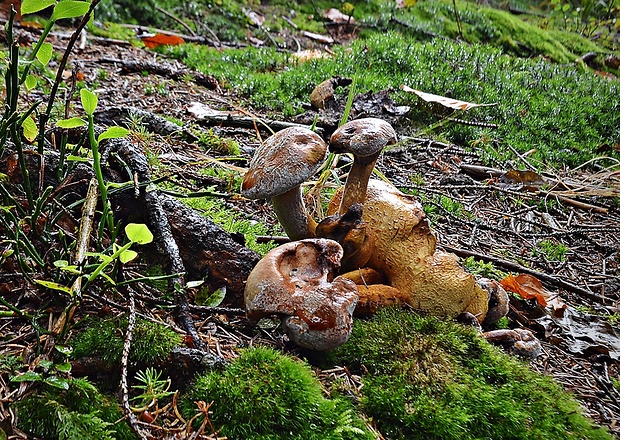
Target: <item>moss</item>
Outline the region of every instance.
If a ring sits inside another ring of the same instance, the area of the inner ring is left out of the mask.
[[[307,364],[279,353],[272,349],[258,347],[244,350],[224,371],[213,371],[200,376],[183,399],[182,405],[186,417],[190,418],[195,414],[193,401],[213,402],[210,419],[214,426],[221,434],[231,439],[319,439],[373,439],[372,435],[367,431],[363,423],[355,414],[350,403],[340,399],[328,399],[324,396],[320,385]]]
[[[39,438],[50,440],[61,439],[116,439],[120,440],[136,438],[124,420],[119,406],[111,399],[101,394],[91,383],[84,379],[71,379],[68,391],[50,387],[42,388],[16,403],[19,429]]]
[[[104,361],[115,364],[120,361],[125,338],[125,333],[128,323],[126,317],[119,317],[110,319],[94,319],[88,322],[85,329],[76,335],[72,341],[73,349],[72,358],[77,358],[89,356],[101,356]],[[149,366],[163,361],[173,348],[181,344],[183,338],[167,326],[138,318],[134,330],[129,360],[133,365],[142,366]]]
[[[425,317],[406,311],[386,308],[369,321],[356,321],[350,341],[330,355],[330,364],[345,365],[355,371],[364,372],[361,405],[366,414],[375,420],[380,431],[389,439],[477,439],[481,438],[522,439],[611,439],[610,435],[583,416],[578,403],[550,378],[533,373],[526,365],[491,346],[471,329],[432,317]]]

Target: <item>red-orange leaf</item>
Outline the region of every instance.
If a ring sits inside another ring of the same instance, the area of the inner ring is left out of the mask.
[[[534,276],[526,274],[520,274],[516,277],[509,275],[499,282],[504,289],[518,294],[525,299],[535,298],[540,305],[544,307],[548,306],[553,309],[553,314],[558,317],[563,316],[566,304],[562,302],[557,294],[552,294],[543,287],[541,282]]]
[[[181,37],[172,35],[158,34],[142,38],[142,40],[147,48],[154,48],[158,46],[165,45],[178,45],[186,43]]]
[[[544,293],[544,289],[540,281],[536,278],[530,275],[525,274],[521,274],[517,276],[509,275],[507,277],[500,281],[500,283],[505,290],[519,294],[522,298],[527,299],[535,298],[541,306],[545,307],[547,303]]]

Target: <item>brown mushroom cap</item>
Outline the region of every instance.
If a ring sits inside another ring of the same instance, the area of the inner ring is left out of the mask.
[[[314,174],[325,160],[327,146],[321,137],[307,128],[301,127],[290,127],[270,136],[256,151],[242,182],[241,191],[242,195],[251,199],[264,198],[271,198],[273,207],[282,226],[289,237],[294,240],[313,237],[316,223],[308,214],[305,208],[300,185]]]
[[[331,152],[338,153],[351,153],[355,156],[360,157],[365,157],[377,155],[388,145],[396,143],[397,136],[395,131],[389,123],[383,120],[376,118],[363,118],[348,122],[337,129],[332,135],[329,142],[329,148]]]
[[[350,280],[340,277],[335,277],[343,252],[341,247],[336,241],[325,239],[308,239],[288,243],[272,250],[265,255],[250,274],[247,281],[244,296],[248,319],[252,322],[257,322],[264,317],[274,315],[280,317],[289,336],[298,345],[315,350],[329,350],[345,342],[349,337],[352,326],[352,315],[358,298],[356,285]]]
[[[473,276],[460,267],[457,256],[436,250],[436,238],[430,228],[421,204],[415,198],[406,195],[390,184],[377,180],[370,180],[364,205],[363,220],[373,232],[374,244],[367,266],[372,268],[383,274],[387,279],[386,284],[401,291],[406,302],[414,308],[437,315],[453,317],[467,311],[475,315],[480,322],[486,317],[488,303],[488,293],[477,284]],[[339,207],[342,190],[334,195],[327,210],[328,214],[335,212]]]
[[[375,118],[365,118],[351,121],[343,125],[332,134],[329,144],[330,151],[337,153],[352,153],[355,157],[345,184],[344,192],[338,212],[340,214],[345,214],[352,205],[358,203],[364,203],[367,189],[367,184],[375,164],[383,148],[388,145],[396,143],[396,133],[391,125],[385,121]]]
[[[325,142],[319,135],[304,127],[288,127],[278,132],[266,139],[264,143],[257,149],[250,163],[249,168],[244,177],[241,190],[243,196],[251,199],[270,198],[282,194],[303,183],[313,175],[325,160],[327,149]]]

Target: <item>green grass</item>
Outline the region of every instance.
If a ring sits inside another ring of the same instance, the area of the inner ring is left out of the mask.
[[[498,124],[498,129],[447,123],[430,133],[467,147],[480,139],[493,139],[497,141],[476,144],[481,153],[501,161],[516,159],[510,147],[522,153],[535,150],[528,158],[531,162],[560,167],[564,165],[574,167],[598,155],[597,150],[602,144],[614,145],[620,138],[620,103],[616,98],[620,93],[620,83],[602,78],[590,70],[581,70],[572,65],[561,65],[542,58],[524,59],[506,55],[500,49],[488,46],[457,44],[450,41],[436,40],[426,43],[413,41],[398,33],[386,33],[354,42],[348,50],[336,49],[337,57],[297,64],[289,56],[269,48],[219,51],[211,48],[187,45],[171,50],[191,66],[214,75],[227,87],[244,96],[268,112],[282,112],[286,117],[300,113],[313,87],[324,79],[333,75],[356,76],[358,93],[392,87],[396,89],[402,84],[428,92],[477,103],[498,103],[493,107],[476,108],[458,116],[475,121]],[[410,129],[421,133],[440,119],[418,103],[417,97],[398,91],[393,94],[396,102],[412,105],[408,124]],[[620,158],[620,154],[612,152],[613,157]]]
[[[383,309],[370,321],[356,320],[351,340],[331,354],[330,364],[347,366],[352,372],[362,374],[363,383],[361,405],[364,412],[375,421],[380,432],[388,439],[526,439],[611,439],[610,435],[583,416],[578,403],[549,377],[532,372],[527,365],[491,346],[471,329],[433,317],[423,317],[407,311]]]
[[[195,401],[212,402],[210,420],[221,435],[231,439],[276,440],[281,438],[305,440],[373,439],[362,421],[355,413],[351,404],[343,399],[328,399],[324,395],[320,384],[306,363],[279,353],[272,349],[256,347],[245,350],[222,371],[212,371],[199,376],[195,383],[183,398],[181,404],[187,419],[195,413]]]

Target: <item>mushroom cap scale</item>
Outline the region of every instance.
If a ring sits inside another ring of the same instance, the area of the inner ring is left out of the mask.
[[[249,168],[244,177],[241,189],[242,196],[254,199],[269,198],[282,194],[301,184],[313,175],[324,162],[328,147],[319,135],[304,127],[296,126],[284,129],[267,138],[263,144],[257,149],[250,163]]]
[[[332,134],[329,144],[330,151],[337,153],[351,153],[359,157],[364,157],[378,155],[385,146],[395,144],[397,139],[396,133],[392,126],[386,121],[376,118],[363,118],[348,122],[340,127]]]

